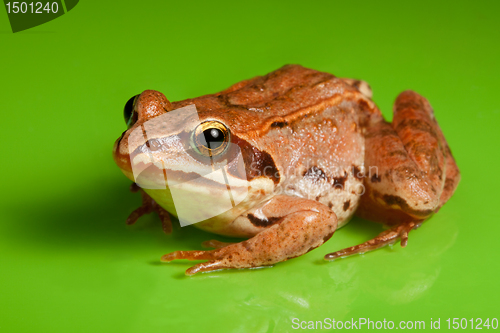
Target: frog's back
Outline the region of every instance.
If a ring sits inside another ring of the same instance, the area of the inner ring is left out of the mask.
[[[346,80],[338,78],[331,74],[310,69],[297,65],[287,65],[264,76],[260,76],[240,82],[218,93],[217,93],[171,103],[175,109],[189,105],[195,104],[200,115],[217,112],[227,121],[227,125],[234,131],[240,133],[246,133],[249,137],[262,135],[275,126],[279,126],[318,112],[330,105],[339,104],[343,101],[350,101],[356,103],[363,103],[365,108],[372,110],[376,109],[370,99],[361,93],[356,85],[347,84]]]

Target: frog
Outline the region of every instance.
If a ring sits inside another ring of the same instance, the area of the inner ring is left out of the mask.
[[[196,165],[204,155],[228,162],[235,158],[228,149],[222,148],[230,144],[238,148],[244,165],[245,197],[228,210],[194,224],[198,228],[214,234],[243,239],[239,242],[224,242],[213,239],[201,244],[209,249],[175,251],[162,256],[160,261],[187,260],[203,260],[185,271],[188,276],[225,269],[244,269],[270,266],[303,255],[327,242],[337,230],[347,224],[355,216],[381,224],[386,228],[380,234],[360,244],[323,255],[329,261],[371,251],[399,241],[404,248],[407,244],[409,232],[421,226],[451,198],[460,180],[460,171],[428,100],[412,90],[403,91],[395,99],[392,122],[388,122],[372,99],[372,89],[365,81],[340,77],[298,65],[287,65],[268,74],[241,81],[220,92],[171,103],[160,91],[146,90],[126,102],[124,113],[128,129],[116,140],[113,149],[113,158],[123,174],[133,182],[137,181],[133,168],[143,154],[155,155],[157,170],[181,181],[189,180],[193,173],[203,181],[187,189],[186,197],[195,202],[204,190],[214,196],[220,196],[226,185],[197,172]],[[134,224],[142,215],[156,212],[166,233],[172,232],[171,216],[177,216],[169,187],[149,188],[132,183],[132,192],[141,191],[142,205],[130,214],[126,224]],[[148,122],[190,106],[196,107],[198,124],[179,117],[150,127],[146,133],[133,137],[132,133]],[[200,149],[190,149],[197,137],[206,138]],[[217,207],[201,204],[194,210],[209,211]]]

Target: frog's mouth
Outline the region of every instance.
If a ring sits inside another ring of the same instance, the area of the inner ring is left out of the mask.
[[[160,151],[152,151],[145,149],[147,145],[143,145],[130,155],[130,162],[131,172],[136,182],[140,185],[143,178],[144,187],[152,186],[152,188],[158,188],[153,184],[159,184],[163,188],[168,185],[175,185],[186,182],[190,182],[197,179],[202,179],[209,183],[205,185],[215,187],[218,185],[225,186],[229,181],[236,186],[248,186],[246,170],[244,162],[241,153],[237,154],[232,154],[231,158],[219,159],[211,159],[207,157],[199,158],[192,157],[195,155],[184,150]]]

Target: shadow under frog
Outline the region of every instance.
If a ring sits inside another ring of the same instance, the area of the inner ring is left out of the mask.
[[[170,248],[169,244],[182,244],[195,248],[209,234],[190,226],[182,228],[174,224],[177,230],[171,235],[166,235],[158,228],[159,222],[155,216],[144,217],[136,226],[127,226],[123,221],[132,209],[124,209],[124,207],[133,207],[137,200],[136,196],[128,191],[129,183],[123,181],[118,179],[95,179],[93,183],[87,183],[86,187],[73,188],[74,193],[62,192],[52,197],[38,199],[32,202],[25,202],[8,207],[4,213],[14,223],[6,229],[9,234],[9,239],[16,244],[28,243],[43,247],[60,247],[62,251],[81,251],[82,247],[95,249],[117,247],[125,247],[130,248],[134,246],[160,248]],[[159,262],[157,256],[152,255],[151,261]],[[95,188],[100,188],[97,194]]]

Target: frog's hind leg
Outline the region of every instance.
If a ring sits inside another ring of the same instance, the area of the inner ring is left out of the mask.
[[[393,124],[389,124],[382,119],[374,119],[366,126],[365,139],[366,154],[365,159],[366,176],[364,180],[365,191],[361,198],[356,214],[363,218],[388,225],[390,229],[383,232],[373,239],[362,244],[326,255],[324,259],[329,260],[376,249],[401,239],[401,246],[406,246],[409,231],[416,228],[440,208],[452,195],[460,179],[460,174],[444,136],[434,117],[433,111],[426,99],[412,91],[405,91],[398,96],[395,103]]]
[[[264,228],[251,239],[238,243],[226,245],[216,249],[207,251],[176,251],[163,256],[162,261],[168,262],[179,259],[196,260],[209,260],[206,262],[197,264],[186,271],[186,275],[192,275],[197,273],[231,268],[235,269],[268,266],[302,255],[326,242],[333,234],[337,226],[337,217],[328,207],[315,201],[301,198],[279,195],[274,197],[262,206],[257,208],[262,219],[259,224],[268,223]],[[224,245],[219,243],[211,245]]]
[[[126,220],[126,224],[129,225],[135,224],[138,219],[142,216],[148,214],[152,212],[156,212],[160,219],[162,223],[162,229],[166,234],[170,234],[172,231],[172,225],[169,213],[160,206],[147,194],[135,183],[133,183],[130,188],[131,192],[135,192],[140,191],[142,198],[142,205],[138,208],[133,211]]]

